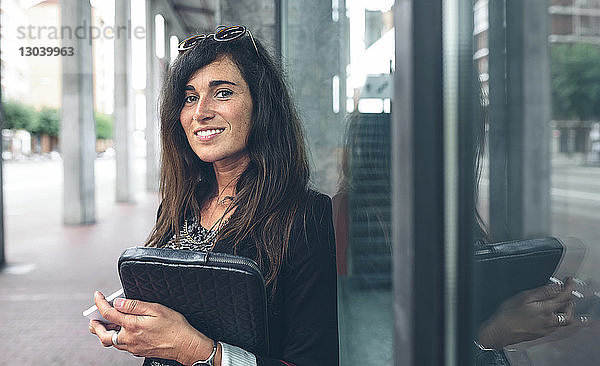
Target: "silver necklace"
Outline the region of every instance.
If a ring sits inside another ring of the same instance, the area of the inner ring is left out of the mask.
[[[200,241],[196,240],[190,233],[188,229],[188,218],[184,219],[183,232],[184,236],[192,243],[198,246],[202,250],[208,251],[214,246],[216,237],[221,228],[228,223],[229,219],[224,219],[225,215],[227,214],[228,210],[226,209],[224,213],[211,227],[207,232],[206,236]],[[226,201],[230,201],[230,206],[236,196],[226,196],[220,201],[216,200],[218,205],[223,205]],[[198,226],[202,227],[201,225],[198,221]]]
[[[198,246],[200,250],[208,251],[213,247],[215,243],[214,241],[221,227],[228,223],[228,219],[222,220],[221,217],[213,226],[210,230],[207,230],[206,236],[200,241],[196,240],[190,233],[188,229],[188,220],[186,219],[184,220],[183,231],[184,236],[192,243],[197,246]],[[218,222],[219,224],[216,229],[213,230],[214,227]]]

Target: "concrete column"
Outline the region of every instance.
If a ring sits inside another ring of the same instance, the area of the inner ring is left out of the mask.
[[[164,36],[165,43],[164,47],[165,49],[165,56],[163,60],[164,67],[163,72],[166,72],[171,62],[171,50],[170,39],[171,35],[174,35],[174,24],[173,26],[174,21],[170,18],[165,18],[165,38]]]
[[[347,85],[347,72],[346,74],[347,67],[350,63],[350,30],[349,19],[346,15],[347,11],[346,4],[346,0],[338,0],[339,9],[338,10],[339,46],[339,84],[339,116],[341,125],[345,125],[344,115],[346,115]]]
[[[62,62],[63,77],[62,82],[62,114],[60,134],[60,146],[63,160],[64,172],[63,217],[65,224],[90,224],[95,222],[95,195],[94,172],[95,148],[95,126],[93,112],[93,88],[92,51],[90,35],[83,37],[78,36],[76,30],[89,28],[91,21],[91,9],[89,1],[69,0],[61,0],[61,16],[63,29],[70,29],[73,33],[73,37],[62,37],[62,47],[73,47],[73,56],[63,57]]]
[[[305,126],[311,153],[312,180],[320,190],[331,195],[335,194],[338,177],[339,149],[342,145],[344,129],[343,124],[345,103],[341,105],[339,114],[333,112],[333,76],[345,77],[343,71],[344,66],[340,65],[340,30],[339,21],[332,20],[332,3],[327,1],[307,0],[302,2],[296,1],[282,1],[282,28],[286,31],[282,37],[282,48],[283,66],[287,73],[293,96]],[[340,18],[345,14],[339,14]]]
[[[4,221],[3,188],[3,175],[2,171],[3,167],[3,159],[1,155],[3,150],[2,138],[0,135],[0,270],[6,262],[4,246]],[[2,106],[2,93],[0,87],[0,134],[4,126],[4,116]],[[1,69],[0,71],[0,79],[1,77]]]
[[[507,114],[509,145],[507,152],[507,172],[509,235],[514,238],[548,235],[550,231],[551,204],[550,199],[550,148],[551,134],[550,73],[548,35],[548,4],[546,0],[507,0],[506,5],[507,39]]]
[[[275,6],[274,0],[221,0],[219,12],[220,19],[216,19],[218,24],[229,25],[234,25],[239,24],[247,26],[255,36],[263,42],[272,55],[275,55],[277,49],[276,42],[277,36]]]
[[[116,154],[116,202],[130,202],[135,201],[134,182],[135,178],[133,133],[134,127],[134,99],[132,86],[131,63],[131,41],[126,31],[119,32],[119,27],[126,27],[131,18],[131,5],[130,0],[115,0],[115,26],[116,34],[114,43],[115,51],[114,71],[115,75],[114,108],[114,139]]]
[[[490,184],[490,233],[494,241],[545,235],[550,233],[551,202],[550,197],[550,122],[551,118],[548,25],[547,1],[529,0],[521,1],[508,0],[504,1],[489,1],[489,32],[490,118],[489,141],[490,160],[489,164]]]
[[[146,0],[146,88],[145,92],[146,102],[146,128],[145,132],[146,142],[146,189],[150,192],[156,192],[159,190],[160,173],[160,146],[159,127],[158,104],[160,73],[160,69],[155,51],[155,21],[154,0]]]

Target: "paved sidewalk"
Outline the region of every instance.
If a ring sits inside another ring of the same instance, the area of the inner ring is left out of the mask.
[[[112,348],[103,348],[95,336],[89,333],[87,319],[80,313],[91,305],[94,289],[108,294],[120,287],[117,269],[117,259],[123,249],[143,243],[153,225],[159,195],[145,193],[143,187],[143,165],[139,160],[137,204],[116,204],[114,198],[114,160],[97,160],[96,167],[97,224],[87,226],[62,226],[62,164],[55,161],[25,162],[20,163],[10,162],[4,164],[5,226],[5,248],[8,265],[0,273],[0,365],[141,365],[141,359]]]

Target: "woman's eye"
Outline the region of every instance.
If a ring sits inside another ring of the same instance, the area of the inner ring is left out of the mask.
[[[192,103],[198,100],[198,98],[197,97],[193,95],[188,95],[190,96],[186,96],[185,100],[184,100],[186,104],[191,103]]]
[[[219,98],[227,98],[231,97],[233,93],[231,90],[226,90],[220,90],[216,93],[216,97]]]

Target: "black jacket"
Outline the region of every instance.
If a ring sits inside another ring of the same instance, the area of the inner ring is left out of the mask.
[[[307,366],[338,366],[337,283],[335,253],[335,241],[332,217],[332,206],[330,197],[309,189],[294,220],[287,260],[281,269],[275,293],[271,287],[267,287],[268,302],[270,355],[256,355],[259,366],[280,366],[284,365]],[[245,256],[256,260],[256,244],[250,239],[246,239],[234,248],[232,243],[224,240],[216,243],[212,251]]]

